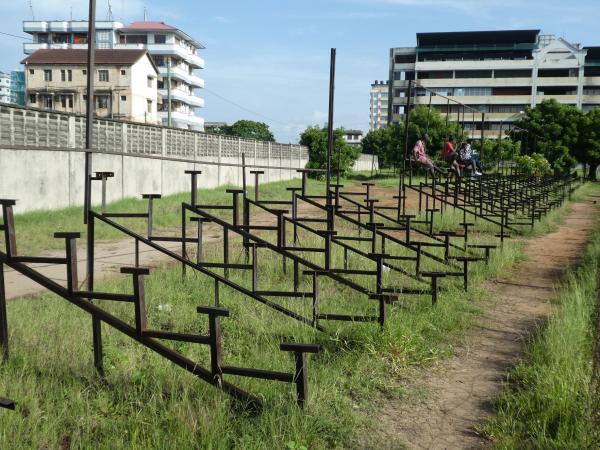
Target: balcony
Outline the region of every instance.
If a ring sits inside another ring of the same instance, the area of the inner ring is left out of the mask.
[[[205,103],[203,98],[192,95],[178,89],[171,89],[171,99],[174,100],[179,101],[185,104],[190,105],[194,107],[203,107]],[[168,93],[167,89],[159,89],[158,93],[162,98],[165,103],[168,98]]]
[[[205,64],[204,60],[196,54],[192,53],[181,46],[176,44],[147,44],[148,51],[152,54],[175,55],[183,59],[188,63],[195,68],[204,68]],[[118,47],[120,47],[125,44],[119,44]],[[127,46],[136,44],[126,44]],[[136,46],[135,48],[141,48]]]
[[[536,103],[540,103],[546,100],[552,100],[552,99],[556,100],[560,103],[567,104],[577,104],[577,95],[544,95],[538,94],[536,97]]]
[[[185,70],[178,67],[173,67],[175,68],[171,68],[171,76],[172,78],[181,80],[193,87],[202,88],[204,87],[204,80],[196,75],[191,75]],[[166,67],[162,66],[159,68],[159,72],[162,78],[166,80],[168,76],[168,71]]]
[[[44,21],[23,21],[23,31],[26,33],[48,32],[48,22]]]
[[[30,54],[40,49],[87,49],[87,44],[80,44],[60,43],[62,44],[56,43],[24,43],[23,46],[25,54]]]

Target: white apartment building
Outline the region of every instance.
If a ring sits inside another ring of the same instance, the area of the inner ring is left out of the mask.
[[[389,81],[380,81],[376,80],[371,86],[370,93],[370,132],[387,126],[388,114],[388,109]]]
[[[534,106],[546,99],[555,99],[561,103],[573,105],[585,111],[600,106],[600,47],[583,47],[552,35],[542,35],[539,30],[513,30],[503,31],[417,33],[417,47],[391,48],[390,53],[390,80],[389,92],[392,107],[388,110],[388,122],[397,122],[402,119],[407,100],[407,89],[409,80],[413,80],[424,88],[416,87],[416,104],[431,104],[450,120],[463,122],[466,129],[471,129],[471,136],[480,136],[482,127],[482,113],[485,113],[484,134],[497,137],[501,129],[507,131],[527,105]],[[455,100],[479,111],[474,115],[469,109],[462,115],[462,108],[448,99]],[[430,91],[440,94],[430,98]]]
[[[204,80],[196,74],[196,70],[205,68],[204,60],[197,54],[198,50],[205,49],[203,45],[182,31],[162,22],[135,22],[127,26],[117,21],[96,21],[96,40],[98,49],[147,49],[159,71],[162,79],[159,83],[159,93],[162,99],[158,106],[158,115],[163,125],[168,125],[170,120],[171,126],[202,131],[204,127],[204,119],[196,114],[197,109],[204,107],[204,99],[198,94],[198,90],[204,87]],[[88,21],[23,21],[23,31],[32,35],[33,42],[24,44],[24,53],[29,54],[39,49],[65,49],[69,48],[82,49],[87,48]]]
[[[158,71],[146,50],[98,49],[96,53],[94,81],[94,95],[95,115],[105,118],[120,119],[150,124],[160,124],[157,112],[157,87]],[[25,58],[21,63],[25,65],[26,93],[26,106],[69,113],[86,114],[87,94],[87,50],[79,49],[41,49]]]
[[[11,103],[11,74],[9,73],[0,72],[0,103]]]
[[[344,139],[347,144],[354,146],[362,146],[363,132],[360,130],[348,129],[346,130],[345,128],[344,133]]]

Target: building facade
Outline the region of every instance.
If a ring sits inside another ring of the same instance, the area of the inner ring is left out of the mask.
[[[344,133],[344,139],[347,144],[354,146],[362,146],[363,132],[360,130],[348,129],[347,131],[345,128]]]
[[[11,103],[11,78],[10,73],[0,72],[0,103]]]
[[[157,89],[158,71],[146,50],[125,50],[103,49],[96,51],[96,68],[94,76],[94,92],[95,114],[100,117],[133,121],[150,124],[161,124],[157,113],[158,93]],[[75,49],[48,49],[37,51],[24,59],[26,83],[26,106],[69,113],[85,114],[87,101],[87,50]]]
[[[386,127],[388,122],[388,105],[389,85],[389,81],[376,81],[371,85],[370,94],[370,131],[378,130],[378,129]]]
[[[20,70],[12,70],[11,73],[11,103],[20,106],[25,106],[26,103],[25,98],[25,75],[24,71]]]
[[[439,33],[417,33],[417,47],[391,48],[390,53],[390,83],[388,91],[391,101],[391,107],[388,112],[388,124],[400,121],[406,109],[409,79],[417,84],[413,103],[431,105],[452,121],[461,121],[473,136],[480,136],[482,131],[487,135],[498,136],[501,130],[508,131],[513,121],[517,120],[527,106],[534,106],[547,99],[555,99],[561,103],[573,105],[585,111],[600,106],[600,47],[584,47],[551,35],[542,35],[539,30],[516,30],[510,31],[459,32]],[[457,101],[471,108],[466,110],[452,100]]]
[[[158,106],[158,113],[162,124],[187,129],[204,130],[204,119],[197,114],[197,109],[204,107],[204,100],[197,92],[204,87],[204,80],[196,74],[197,69],[204,69],[204,60],[198,55],[198,51],[205,48],[202,44],[180,30],[161,22],[135,22],[127,26],[117,21],[96,21],[96,41],[98,49],[147,49],[160,73],[161,77],[158,88],[161,100]],[[38,49],[64,49],[68,48],[81,49],[87,48],[88,21],[24,21],[23,26],[24,32],[31,34],[34,42],[24,44],[24,53],[29,54]]]

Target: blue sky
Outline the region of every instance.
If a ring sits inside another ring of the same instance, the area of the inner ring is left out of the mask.
[[[568,2],[553,0],[255,0],[251,1],[163,0],[111,0],[115,18],[129,21],[142,19],[145,5],[151,20],[164,21],[185,31],[205,44],[207,49],[201,52],[207,67],[200,73],[206,81],[206,107],[200,111],[207,121],[259,120],[268,123],[281,142],[295,142],[303,129],[310,124],[323,124],[326,119],[329,64],[329,48],[338,48],[335,126],[368,130],[369,86],[374,79],[387,79],[389,47],[415,45],[415,32],[533,28],[564,37],[569,41],[589,45],[600,45],[600,0],[572,0]],[[68,19],[72,7],[74,19],[86,18],[87,0],[31,0],[36,19]],[[29,0],[2,0],[0,7],[0,31],[23,36],[21,20],[30,19]],[[14,69],[22,57],[21,40],[0,34],[0,70]],[[106,19],[108,0],[98,0],[98,19]],[[222,96],[245,109],[225,101]]]

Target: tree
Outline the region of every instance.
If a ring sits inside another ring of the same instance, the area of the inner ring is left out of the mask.
[[[514,138],[526,142],[525,153],[538,152],[545,156],[555,170],[559,172],[566,172],[572,168],[576,162],[574,155],[581,154],[581,143],[580,132],[583,115],[575,106],[561,104],[554,100],[547,100],[533,108],[525,107],[525,117],[515,122],[516,126],[527,131],[527,133],[518,132],[514,133]]]
[[[257,140],[274,142],[275,141],[273,133],[270,130],[268,125],[262,122],[258,122],[249,120],[239,120],[230,126],[226,125],[220,128],[219,134]]]
[[[581,122],[580,139],[580,144],[575,155],[579,162],[589,165],[588,177],[592,180],[597,180],[596,172],[600,163],[600,108],[594,108],[584,115]]]
[[[393,167],[399,159],[398,154],[401,150],[401,145],[404,126],[397,124],[371,131],[363,138],[362,143],[363,153],[370,154],[377,155],[380,168],[386,168]]]
[[[327,165],[328,135],[327,127],[322,127],[314,126],[306,129],[300,136],[300,144],[308,147],[309,151],[309,161],[306,168],[321,169],[326,169]],[[342,128],[334,130],[334,148],[333,148],[331,173],[337,175],[338,161],[340,169],[340,176],[344,175],[349,171],[360,154],[360,148],[355,147],[347,144],[344,138],[344,132]]]

